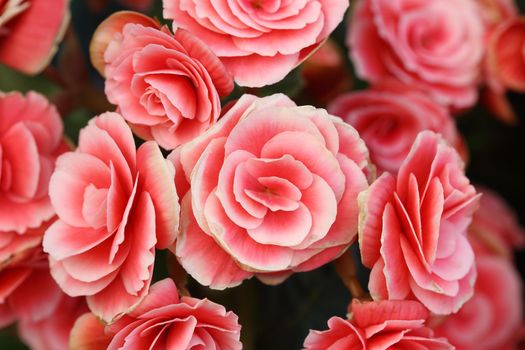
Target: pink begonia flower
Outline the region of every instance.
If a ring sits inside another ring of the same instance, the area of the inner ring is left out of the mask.
[[[481,187],[476,188],[482,195],[479,208],[475,213],[471,224],[468,229],[469,239],[477,255],[497,255],[505,257],[511,260],[513,255],[513,250],[525,247],[525,229],[519,224],[517,216],[513,209],[496,193],[488,189]]]
[[[87,307],[83,298],[71,298],[63,293],[50,275],[47,256],[42,253],[41,247],[37,244],[20,252],[9,261],[3,261],[0,270],[0,327],[5,327],[13,322],[17,321],[18,332],[23,342],[35,350],[67,350],[69,334],[75,319],[81,314],[87,311]],[[38,230],[34,230],[33,235],[40,237],[39,244],[47,224]]]
[[[177,289],[172,279],[164,279],[152,285],[150,292],[136,309],[113,324],[105,327],[99,322],[93,314],[85,314],[77,320],[71,334],[70,345],[71,349],[95,350],[140,349],[211,349],[238,350],[242,349],[242,344],[239,339],[241,327],[238,323],[238,318],[232,311],[226,312],[224,307],[206,299],[202,300],[185,296],[179,297]]]
[[[398,349],[406,350],[410,349],[433,350],[454,350],[453,346],[449,344],[445,338],[435,338],[433,331],[425,325],[429,312],[423,305],[414,301],[395,301],[361,302],[354,299],[351,305],[351,312],[349,321],[338,317],[332,317],[328,322],[329,329],[325,331],[319,331],[311,330],[304,343],[304,350],[377,350]]]
[[[474,0],[358,0],[350,22],[347,43],[359,77],[375,83],[392,78],[426,92],[438,103],[448,107],[459,108],[466,108],[474,105],[477,99],[477,86],[481,73],[481,62],[484,50],[484,25],[478,6]]]
[[[55,215],[48,196],[48,184],[55,165],[56,158],[67,149],[63,140],[63,126],[62,121],[55,107],[49,104],[45,97],[34,92],[30,92],[25,96],[17,92],[4,94],[0,92],[0,232],[8,232],[13,231],[21,235],[29,228],[37,228],[45,221],[49,220]]]
[[[384,83],[370,89],[343,94],[329,104],[328,109],[331,114],[339,116],[346,122],[355,127],[369,148],[371,160],[380,172],[387,171],[395,174],[408,154],[418,133],[424,130],[430,130],[441,133],[443,137],[461,153],[467,152],[453,120],[447,109],[435,103],[426,95],[415,89],[394,83]]]
[[[120,113],[131,125],[134,132],[144,139],[157,141],[164,149],[172,149],[180,144],[190,141],[205,131],[218,120],[221,111],[220,96],[228,95],[233,90],[233,81],[220,60],[210,51],[206,45],[189,32],[182,29],[174,29],[173,35],[167,27],[161,27],[151,19],[138,13],[128,12],[118,12],[110,17],[100,25],[93,37],[90,49],[93,63],[106,78],[105,91],[109,101],[117,106]]]
[[[369,190],[360,194],[360,205],[359,242],[363,264],[372,269],[369,282],[369,290],[374,299],[389,299],[393,300],[416,299],[436,314],[449,314],[458,310],[472,295],[476,275],[473,250],[466,236],[466,231],[477,205],[479,196],[464,174],[463,163],[455,150],[444,142],[440,136],[430,131],[424,131],[419,134],[408,156],[401,166],[397,177],[386,172],[372,184]]]
[[[26,74],[37,74],[47,66],[55,53],[69,23],[70,16],[69,11],[69,0],[0,0],[0,62]]]
[[[95,118],[80,132],[78,148],[75,152],[69,152],[59,157],[55,171],[51,178],[49,189],[52,204],[59,218],[45,233],[43,241],[44,250],[50,254],[51,275],[69,296],[87,296],[88,307],[102,319],[109,322],[130,311],[147,294],[151,280],[156,248],[164,249],[173,243],[177,233],[179,208],[177,195],[173,183],[174,174],[172,164],[164,159],[156,143],[147,141],[136,150],[131,131],[118,113],[107,113]]]
[[[436,319],[436,325],[435,331],[437,335],[445,337],[459,350],[517,350],[519,332],[523,319],[522,283],[519,275],[511,262],[500,257],[490,256],[481,256],[476,258],[478,276],[473,297],[455,314],[449,316],[442,320]]]
[[[172,249],[182,265],[199,283],[218,289],[234,286],[255,275],[264,282],[272,284],[280,283],[293,272],[312,270],[334,259],[344,252],[356,237],[358,209],[357,194],[369,186],[364,172],[368,170],[368,151],[355,129],[323,110],[308,106],[298,106],[285,95],[277,94],[263,98],[247,95],[242,96],[208,132],[174,151],[169,157],[175,164],[177,189],[182,199],[181,220],[181,235]]]
[[[237,84],[250,87],[258,87],[275,83],[283,79],[292,69],[303,61],[313,50],[317,49],[343,19],[344,14],[349,5],[348,0],[255,1],[249,0],[220,0],[216,1],[202,0],[163,0],[165,18],[172,19],[174,26],[186,29],[202,39],[217,55],[231,72]]]

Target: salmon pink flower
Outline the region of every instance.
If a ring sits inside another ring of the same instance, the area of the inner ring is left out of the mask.
[[[107,350],[127,349],[209,349],[239,350],[243,347],[239,340],[241,327],[238,323],[238,317],[232,312],[226,312],[223,306],[206,299],[202,300],[190,297],[179,297],[177,289],[172,279],[164,279],[152,285],[150,292],[136,309],[112,325],[104,327],[93,314],[85,314],[78,319],[72,331],[70,344],[72,349],[98,350],[103,347],[92,344],[94,339]]]
[[[48,184],[55,165],[56,158],[67,149],[63,140],[63,126],[62,121],[55,107],[51,105],[42,95],[30,91],[26,96],[16,92],[6,94],[0,93],[0,232],[5,237],[11,232],[10,236],[14,238],[14,232],[22,234],[29,228],[38,228],[43,223],[55,215],[48,196]]]
[[[142,138],[156,141],[165,149],[173,149],[178,145],[189,141],[205,131],[217,121],[221,110],[220,97],[229,94],[233,88],[233,82],[223,65],[207,46],[189,32],[182,29],[175,29],[172,35],[167,27],[161,27],[153,20],[138,13],[128,12],[119,12],[111,16],[99,26],[93,37],[91,45],[92,60],[95,65],[106,78],[105,91],[109,101],[117,106],[120,113],[131,124],[134,131]]]
[[[392,78],[426,92],[439,104],[456,108],[466,108],[474,105],[477,99],[477,85],[481,76],[481,63],[484,51],[484,25],[478,5],[475,0],[442,1],[437,0],[359,0],[351,18],[347,40],[358,76],[374,83]]]
[[[49,63],[58,46],[64,34],[69,21],[69,0],[0,0],[0,62],[27,74],[36,74],[43,70]]]
[[[221,0],[217,1],[201,0],[163,0],[165,18],[173,20],[174,26],[186,29],[204,41],[217,55],[231,72],[237,84],[242,86],[257,87],[275,83],[281,80],[296,66],[306,59],[311,52],[320,46],[341,21],[349,4],[347,0],[256,1],[248,0]]]
[[[329,105],[328,109],[331,114],[339,116],[346,122],[355,127],[365,141],[370,151],[371,160],[381,172],[386,171],[396,173],[409,152],[418,133],[424,130],[430,130],[441,133],[443,137],[461,153],[465,153],[465,148],[452,118],[447,109],[435,103],[426,95],[415,89],[394,83],[384,83],[370,89],[347,93],[338,97]]]
[[[78,149],[74,152],[68,152],[59,158],[49,186],[52,204],[59,218],[45,233],[43,242],[44,250],[50,254],[51,273],[62,289],[70,296],[87,296],[88,307],[98,316],[108,322],[131,310],[147,294],[151,280],[156,247],[162,249],[173,243],[178,227],[178,201],[173,182],[173,167],[163,157],[157,145],[152,141],[144,143],[136,150],[131,131],[121,116],[115,113],[107,113],[93,119],[80,133]]]
[[[372,269],[369,286],[373,299],[388,299],[392,300],[417,299],[435,314],[449,314],[457,311],[472,296],[475,274],[474,252],[465,235],[479,198],[474,188],[464,174],[463,164],[457,152],[443,141],[439,135],[425,130],[419,134],[408,156],[401,166],[396,177],[386,172],[372,184],[369,190],[360,195],[360,207],[359,242],[363,264]]]
[[[368,151],[355,129],[323,110],[308,106],[297,107],[286,95],[278,94],[264,98],[245,94],[230,108],[213,128],[190,143],[176,149],[169,157],[176,164],[177,188],[181,195],[187,191],[182,202],[181,236],[173,248],[183,267],[200,283],[218,289],[237,285],[254,274],[266,283],[279,283],[294,271],[308,271],[329,262],[346,250],[356,237],[358,208],[356,195],[368,187],[365,171],[368,166]]]
[[[448,343],[446,339],[435,337],[431,329],[426,326],[425,322],[429,316],[428,310],[418,302],[412,301],[399,301],[361,302],[354,300],[351,305],[350,320],[345,320],[339,317],[333,317],[328,322],[329,329],[325,331],[310,331],[304,343],[304,350],[346,349],[359,350],[414,349],[439,350],[454,350],[453,346]]]

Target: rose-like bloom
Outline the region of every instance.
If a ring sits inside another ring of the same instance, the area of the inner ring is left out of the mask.
[[[300,63],[325,40],[341,21],[349,4],[347,0],[256,1],[248,0],[221,0],[217,1],[201,0],[163,0],[165,18],[172,19],[175,26],[187,29],[204,41],[220,58],[233,75],[236,83],[242,86],[258,87],[280,81],[296,66]]]
[[[58,157],[56,169],[51,178],[49,192],[53,206],[59,218],[45,233],[43,242],[44,250],[50,254],[51,273],[62,289],[70,296],[86,296],[90,309],[103,320],[110,321],[131,309],[147,293],[151,279],[156,247],[162,249],[173,243],[178,225],[178,201],[173,182],[173,167],[163,157],[157,145],[152,141],[144,143],[136,150],[131,131],[121,116],[115,113],[107,113],[91,120],[88,125],[80,132],[78,149]]]
[[[459,0],[453,1],[431,0],[359,0],[350,22],[347,40],[358,76],[375,83],[390,77],[426,92],[440,104],[457,108],[465,108],[473,105],[477,98],[477,83],[480,76],[481,61],[484,49],[484,24],[475,0]]]
[[[191,190],[183,197],[181,216],[181,235],[173,248],[183,267],[200,283],[218,289],[236,285],[255,274],[266,283],[278,283],[295,271],[306,271],[319,267],[340,255],[356,238],[358,209],[357,194],[368,186],[364,171],[367,166],[368,151],[355,129],[323,110],[308,106],[299,107],[285,95],[277,94],[263,98],[245,94],[228,111],[213,128],[192,142],[176,149],[168,158],[175,162],[177,189],[182,194],[191,182]]]
[[[397,178],[389,173],[385,173],[372,184],[369,190],[360,195],[360,206],[359,241],[363,264],[372,269],[369,284],[370,293],[374,299],[418,299],[435,314],[449,314],[458,310],[471,297],[475,278],[474,254],[465,234],[479,199],[474,188],[464,174],[463,164],[457,152],[433,132],[425,131],[419,134],[407,158],[401,166]]]
[[[443,320],[436,319],[437,326],[435,330],[438,335],[445,337],[459,350],[506,350],[517,349],[519,331],[522,324],[523,308],[521,279],[511,262],[500,257],[488,256],[481,256],[476,259],[478,276],[476,282],[474,295],[457,313],[449,316]]]
[[[190,141],[213,125],[219,117],[221,108],[219,95],[228,95],[233,88],[233,81],[220,61],[201,41],[185,30],[176,28],[173,35],[167,27],[161,27],[151,19],[138,13],[120,12],[113,15],[100,25],[93,38],[90,49],[93,63],[106,78],[105,91],[109,101],[118,106],[119,111],[140,137],[149,140],[153,139],[166,149],[174,149],[177,145]]]
[[[478,187],[478,191],[482,193],[479,208],[475,213],[471,224],[468,229],[469,237],[477,255],[485,254],[492,255],[499,255],[511,259],[514,249],[525,247],[525,229],[519,223],[515,212],[498,194],[488,189]]]
[[[0,0],[0,62],[27,74],[36,74],[43,70],[48,64],[55,52],[69,22],[69,0]]]
[[[439,350],[451,350],[455,349],[443,338],[436,338],[432,330],[424,324],[429,316],[428,310],[418,302],[412,301],[397,301],[361,302],[354,300],[351,305],[351,320],[345,320],[339,317],[333,317],[328,322],[329,329],[325,331],[311,331],[305,340],[304,345],[304,350],[324,350],[328,349],[341,350],[369,350],[404,349]]]
[[[179,297],[177,289],[172,279],[164,279],[152,285],[150,292],[136,309],[113,324],[105,327],[91,314],[85,314],[78,319],[71,333],[70,345],[71,349],[99,350],[103,348],[108,350],[127,349],[213,349],[236,350],[242,349],[242,344],[239,340],[241,327],[238,323],[238,317],[232,312],[226,312],[224,307],[206,299],[202,300],[190,297]],[[93,341],[97,340],[98,344]]]
[[[49,220],[54,214],[48,195],[48,186],[57,156],[67,150],[63,141],[63,126],[62,121],[55,107],[51,105],[42,95],[32,92],[24,96],[17,92],[5,94],[0,93],[0,231],[7,232],[14,231],[22,235],[28,228],[37,228],[45,221]]]
[[[325,105],[339,94],[346,91],[350,90],[352,83],[352,77],[346,65],[344,58],[344,54],[334,41],[328,40],[313,54],[305,61],[301,67],[301,76],[304,82],[303,92],[305,100],[313,101],[312,105]]]
[[[395,174],[408,154],[419,132],[426,130],[431,130],[442,134],[445,139],[459,151],[464,153],[465,149],[454,122],[447,109],[435,103],[426,95],[414,89],[393,83],[387,83],[367,90],[352,92],[340,96],[329,105],[328,109],[331,114],[339,116],[346,122],[355,127],[369,148],[371,160],[377,167],[379,171],[388,171]]]

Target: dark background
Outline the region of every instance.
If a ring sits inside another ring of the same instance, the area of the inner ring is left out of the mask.
[[[325,329],[327,320],[332,316],[344,316],[351,296],[340,281],[332,265],[328,265],[315,271],[293,275],[280,286],[266,286],[254,279],[244,282],[242,286],[221,292],[211,291],[190,281],[189,289],[195,297],[207,297],[238,313],[243,328],[242,335],[245,349],[287,349],[299,349],[309,329]],[[511,93],[509,97],[516,111],[520,121],[517,126],[508,126],[497,120],[486,110],[479,106],[457,117],[457,125],[469,144],[470,157],[467,172],[473,183],[480,184],[495,190],[502,195],[517,212],[521,223],[525,222],[525,96]],[[79,40],[86,63],[89,40],[98,23],[112,12],[121,8],[113,2],[100,13],[93,13],[86,5],[86,0],[71,0],[73,30]],[[0,91],[16,90],[26,91],[32,89],[42,92],[49,96],[57,94],[60,89],[45,75],[29,78],[0,66]],[[80,128],[95,114],[94,108],[85,107],[80,102],[78,106],[69,107],[65,118],[66,132],[71,139],[76,140]],[[16,340],[16,326],[0,332],[0,349],[27,349]],[[300,83],[297,72],[292,72],[285,82],[269,88],[264,92],[281,91],[296,91]],[[155,274],[156,279],[164,278],[167,274],[165,263],[167,252],[159,252]],[[87,81],[102,92],[104,81],[90,68]],[[517,252],[516,259],[522,277],[525,272],[525,253]],[[340,26],[333,35],[340,45],[344,40],[344,27]],[[161,9],[159,0],[150,13],[160,18]],[[60,63],[72,66],[83,64],[81,60],[73,60]],[[356,81],[353,88],[364,88],[364,83]],[[365,283],[367,273],[363,268],[360,272]],[[523,13],[525,1],[518,1]],[[55,66],[59,63],[55,58]],[[357,253],[354,246],[352,252]]]

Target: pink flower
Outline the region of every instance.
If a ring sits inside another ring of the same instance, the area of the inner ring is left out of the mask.
[[[202,0],[183,1],[179,0],[163,0],[165,18],[172,19],[175,26],[187,29],[204,41],[220,58],[233,75],[238,85],[256,87],[275,83],[283,79],[293,68],[299,64],[326,39],[341,21],[348,6],[348,0],[255,1],[249,0],[220,0],[216,1]]]
[[[525,247],[525,229],[519,223],[516,214],[498,194],[488,189],[482,187],[477,189],[483,194],[481,198],[479,208],[475,213],[471,224],[468,230],[469,234],[469,238],[477,255],[485,254],[502,256],[511,259],[514,249]]]
[[[424,94],[416,90],[394,83],[384,83],[369,90],[351,92],[340,96],[330,104],[328,108],[330,113],[342,117],[344,121],[355,127],[365,141],[369,149],[372,162],[377,166],[380,171],[388,171],[395,174],[408,154],[416,137],[420,131],[429,130],[441,133],[445,139],[459,151],[465,153],[465,148],[454,123],[447,109],[435,103]]]
[[[182,201],[181,235],[173,248],[183,267],[201,284],[220,289],[237,285],[254,274],[267,283],[279,283],[293,272],[311,270],[328,262],[340,255],[355,240],[357,227],[357,194],[368,186],[364,171],[367,166],[368,151],[355,129],[323,111],[310,106],[297,107],[286,95],[277,94],[263,98],[245,94],[226,113],[213,128],[190,143],[176,149],[169,157],[175,163],[177,188],[180,194],[187,191]]]
[[[138,13],[128,12],[119,12],[111,16],[101,24],[94,35],[90,48],[93,63],[106,78],[105,91],[109,101],[118,106],[119,111],[140,137],[150,140],[154,139],[164,148],[171,149],[194,138],[206,130],[217,121],[221,110],[219,95],[228,95],[233,88],[233,83],[225,68],[216,56],[199,40],[190,33],[181,29],[176,29],[172,35],[167,27],[161,27],[153,20]]]
[[[67,150],[63,141],[63,127],[61,118],[55,108],[42,95],[32,92],[24,96],[17,92],[5,94],[0,93],[0,232],[14,231],[19,234],[23,234],[28,228],[38,228],[44,221],[48,220],[55,215],[48,196],[48,184],[57,156]]]
[[[91,120],[88,126],[81,130],[77,152],[69,152],[58,158],[56,169],[50,180],[50,197],[59,218],[45,233],[43,242],[44,250],[50,254],[51,273],[62,289],[70,296],[86,296],[89,307],[98,316],[108,322],[131,310],[147,293],[151,279],[156,247],[162,249],[173,243],[178,226],[178,201],[173,182],[173,168],[163,157],[155,142],[146,142],[136,151],[131,131],[121,116],[115,113],[107,113]]]
[[[152,285],[150,292],[135,310],[112,325],[104,327],[92,314],[85,314],[78,319],[72,332],[70,345],[72,349],[101,350],[101,346],[94,346],[93,340],[97,340],[102,345],[109,343],[107,350],[126,349],[218,349],[231,350],[242,349],[242,345],[239,340],[241,327],[238,323],[238,318],[233,312],[226,312],[223,306],[212,302],[206,299],[202,300],[190,297],[179,298],[176,286],[172,280],[166,279]]]
[[[27,74],[35,74],[40,72],[48,65],[62,38],[69,22],[69,0],[0,0],[0,62]]]
[[[304,345],[304,350],[323,350],[327,349],[340,350],[357,350],[416,349],[439,350],[451,350],[455,349],[443,338],[436,338],[431,330],[425,324],[429,314],[425,307],[414,301],[399,301],[361,302],[354,299],[351,305],[351,312],[350,321],[337,317],[331,318],[328,322],[329,329],[325,331],[311,331],[305,340]]]
[[[484,24],[481,18],[479,8],[474,0],[445,1],[436,0],[361,0],[357,4],[350,23],[347,42],[351,50],[351,55],[359,77],[375,83],[389,78],[393,78],[427,93],[440,104],[457,108],[465,108],[473,105],[477,98],[477,85],[480,75],[481,62],[484,49]]]
[[[517,349],[519,331],[522,324],[523,308],[521,279],[511,262],[498,257],[488,256],[481,256],[476,259],[478,275],[473,296],[457,313],[449,316],[443,320],[436,320],[438,325],[435,329],[437,335],[446,337],[458,350],[506,350]]]
[[[389,299],[394,300],[415,299],[420,301],[435,314],[449,314],[458,310],[472,295],[475,274],[474,253],[466,237],[466,231],[479,198],[474,188],[464,174],[463,165],[458,154],[437,135],[428,130],[419,134],[408,156],[401,166],[397,178],[386,172],[372,184],[369,190],[360,194],[360,207],[359,242],[363,264],[372,269],[369,282],[369,288],[373,299]]]

